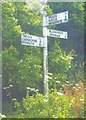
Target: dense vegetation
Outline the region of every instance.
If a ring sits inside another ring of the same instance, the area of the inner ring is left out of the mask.
[[[3,101],[3,113],[9,118],[13,117],[22,118],[20,117],[27,118],[80,118],[84,118],[84,66],[84,36],[84,9],[85,3],[50,3],[46,6],[46,10],[48,15],[61,12],[68,10],[69,12],[69,19],[68,23],[64,23],[60,25],[49,26],[52,29],[67,31],[68,33],[68,40],[61,39],[55,38],[48,38],[48,48],[49,53],[48,56],[49,64],[48,62],[49,72],[49,95],[47,99],[44,95],[43,70],[43,48],[36,47],[26,46],[21,45],[21,34],[26,33],[42,37],[42,15],[40,9],[40,4],[36,2],[32,3],[16,2],[3,2],[2,5],[2,75],[3,75],[2,79]]]

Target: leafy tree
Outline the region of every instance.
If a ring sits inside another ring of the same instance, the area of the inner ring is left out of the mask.
[[[34,13],[31,12],[24,3],[16,3],[4,2],[2,6],[3,11],[2,13],[3,31],[3,37],[2,35],[3,41],[3,53],[2,51],[3,59],[3,87],[7,87],[6,88],[11,84],[13,87],[13,91],[10,92],[16,91],[16,88],[18,88],[21,90],[25,89],[29,86],[34,87],[41,89],[42,77],[41,58],[40,60],[42,54],[41,52],[41,48],[33,47],[22,46],[20,42],[21,40],[20,35],[25,32],[27,31],[22,32],[22,29],[24,30],[24,28],[23,28],[26,22],[27,25],[28,20],[27,22],[26,18],[30,18],[32,16],[33,19],[31,20],[34,20]],[[22,19],[21,18],[21,16],[23,16],[25,17]],[[40,84],[41,87],[38,87],[38,84]],[[31,27],[27,26],[26,29]],[[24,24],[22,24],[24,20],[25,22]],[[31,23],[29,24],[35,23],[31,21]],[[24,16],[25,15],[26,15],[29,17]],[[20,15],[19,17],[17,16]],[[38,20],[40,21],[39,18]],[[30,17],[29,15],[30,13]],[[17,92],[16,94],[18,94]],[[31,70],[32,69],[34,70]]]
[[[21,38],[20,37],[22,33],[27,33],[41,36],[42,34],[42,15],[41,15],[38,7],[38,12],[35,11],[33,6],[33,8],[31,8],[24,3],[20,3],[4,2],[2,5],[2,11],[3,9],[2,16],[3,30],[3,34],[2,39],[3,37],[3,53],[2,51],[3,57],[3,75],[4,73],[3,82],[3,87],[6,87],[12,84],[14,89],[18,87],[23,90],[24,89],[29,86],[31,87],[35,87],[42,91],[43,91],[43,81],[42,74],[43,76],[42,69],[42,52],[41,48],[33,47],[22,46],[20,42]],[[14,55],[15,51],[17,55],[15,57]],[[49,9],[49,7],[46,8]],[[14,63],[15,61],[15,65]],[[25,32],[22,32],[23,31]],[[10,64],[11,63],[13,64]]]
[[[3,10],[2,14],[3,30],[3,37],[2,35],[3,41],[3,53],[2,51],[3,57],[3,75],[4,73],[3,82],[3,87],[12,84],[15,90],[16,85],[20,90],[26,89],[26,87],[34,87],[38,89],[42,92],[43,90],[43,71],[42,66],[43,62],[42,57],[43,55],[42,50],[41,48],[24,46],[21,45],[21,39],[20,37],[22,33],[26,33],[38,36],[42,36],[42,16],[39,9],[39,5],[36,10],[33,6],[31,8],[30,4],[28,5],[25,4],[27,3],[20,3],[4,2],[2,5],[2,10]],[[51,41],[53,40],[52,37],[50,41],[49,40],[49,45],[52,46],[49,51],[50,51],[49,58],[49,71],[53,73],[53,80],[55,85],[56,80],[60,80],[65,81],[67,77],[66,74],[70,68],[71,66],[71,61],[72,59],[71,54],[72,56],[71,51],[68,55],[66,52],[62,52],[62,50],[59,46],[59,45],[54,42],[56,44],[54,48],[54,45]],[[50,10],[49,6],[46,7],[48,14],[52,14],[52,10]],[[76,7],[79,4],[75,4]],[[59,6],[55,7],[59,9]],[[53,46],[53,50],[51,49]]]
[[[15,79],[14,74],[16,77],[16,75],[18,71],[17,64],[19,60],[18,59],[18,54],[19,54],[15,47],[11,46],[11,47],[7,49],[7,48],[2,52],[3,64],[2,63],[3,69],[3,80],[4,78],[3,85],[6,86],[4,85],[9,86],[7,85],[12,84],[10,83],[14,81],[14,83],[15,83],[14,79],[15,81],[14,77]]]
[[[84,53],[84,46],[83,48],[84,44],[84,3],[82,2],[71,2],[73,3],[69,2],[52,2],[52,3],[50,2],[49,4],[51,9],[53,10],[53,13],[60,13],[66,11],[68,11],[69,15],[69,19],[67,23],[65,23],[57,25],[56,26],[55,28],[60,30],[67,31],[68,33],[68,40],[66,41],[62,40],[61,42],[62,48],[63,49],[67,51],[71,51],[69,50],[74,49],[76,53],[77,54],[78,54],[75,60],[81,61],[83,59]]]
[[[15,10],[15,5],[14,4],[9,2],[4,2],[6,3],[2,3],[2,27],[3,25],[2,31],[3,35],[2,33],[3,43],[2,42],[3,48],[4,50],[5,47],[9,47],[11,45],[18,46],[16,45],[20,46],[18,44],[21,42],[19,41],[21,32],[22,31],[20,25],[18,25],[18,18],[17,20],[14,16]]]
[[[59,81],[61,82],[61,85],[62,83],[65,84],[67,77],[67,73],[71,68],[71,62],[73,58],[74,57],[72,57],[74,53],[72,51],[68,54],[65,52],[63,52],[59,44],[60,43],[55,43],[55,45],[51,52],[50,51],[49,58],[49,72],[52,73],[53,73],[52,80],[50,80],[50,85],[53,85],[51,86],[56,85],[56,82]]]
[[[2,60],[3,80],[3,89],[5,90],[4,95],[10,96],[11,99],[21,97],[21,100],[24,96],[24,89],[26,93],[26,88],[31,90],[31,88],[34,88],[39,89],[40,92],[43,93],[43,62],[42,58],[43,56],[43,52],[42,48],[27,46],[25,46],[21,45],[21,35],[22,33],[26,33],[38,36],[42,36],[42,16],[40,12],[40,7],[37,2],[28,4],[24,3],[3,2],[2,5],[2,17],[3,33],[2,37],[3,41],[2,55],[3,61]],[[77,41],[82,41],[83,25],[83,3],[56,3],[58,4],[53,3],[49,3],[46,7],[48,15],[52,14],[52,11],[55,13],[60,12],[67,10],[69,11],[69,16],[70,20],[67,24],[57,25],[53,27],[56,29],[67,30],[69,34],[69,40],[65,41],[61,41],[59,42],[63,45],[61,46],[66,49],[66,52],[63,52],[63,50],[58,42],[59,39],[55,39],[55,42],[53,39],[55,38],[48,38],[49,40],[49,72],[52,73],[52,77],[50,81],[49,82],[49,88],[53,87],[56,87],[56,82],[60,82],[60,83],[64,84],[67,78],[67,75],[74,80],[74,79],[70,74],[72,70],[72,73],[77,72],[76,76],[81,74],[81,68],[80,73],[76,68],[75,66],[74,70],[72,64],[72,60],[74,56],[73,52],[68,52],[72,49],[78,50],[77,46],[80,44],[76,45]],[[56,117],[54,116],[61,117],[65,117],[67,112],[70,116],[69,109],[71,110],[72,98],[71,101],[68,96],[66,96],[58,97],[56,89],[54,88],[55,94],[51,93],[49,95],[50,99],[49,103],[44,101],[44,96],[40,94],[37,93],[38,96],[34,95],[31,99],[28,95],[29,93],[27,95],[26,99],[23,99],[22,104],[22,110],[21,108],[20,103],[16,103],[18,106],[16,115],[19,117],[21,116],[26,117],[24,116],[31,117],[39,115],[39,117]],[[59,98],[60,103],[60,107],[58,108],[57,104],[58,100]],[[67,104],[70,100],[70,105],[70,109],[67,105]],[[29,111],[31,113],[30,116],[26,113]],[[65,112],[61,114],[63,107]],[[57,105],[58,110],[59,111],[56,111],[56,107]],[[80,36],[77,36],[76,33],[80,34]],[[49,7],[49,5],[53,9],[51,10]],[[67,101],[66,106],[65,103],[66,99]],[[74,36],[71,35],[75,32]],[[77,117],[78,115],[73,114]],[[36,4],[37,8],[33,6],[35,6]],[[74,26],[77,25],[77,28]],[[69,29],[70,27],[70,31],[68,31]],[[78,31],[77,33],[77,29],[78,27]],[[30,106],[30,110],[29,108],[28,106]],[[82,48],[81,46],[80,51]],[[79,17],[82,16],[82,18]],[[60,10],[62,7],[61,11]],[[51,25],[50,28],[52,27]],[[26,112],[25,114],[23,113]],[[80,114],[82,117],[81,113]]]

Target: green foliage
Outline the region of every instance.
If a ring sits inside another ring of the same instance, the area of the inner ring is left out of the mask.
[[[8,50],[7,48],[2,52],[2,56],[3,60],[2,62],[3,70],[2,68],[3,74],[3,86],[6,86],[10,84],[15,83],[16,73],[17,75],[18,69],[18,65],[17,67],[18,59],[18,54],[19,54],[15,47],[11,46],[10,47]]]
[[[41,49],[36,47],[30,47],[22,46],[20,41],[21,41],[20,35],[25,32],[31,32],[29,33],[36,34],[38,31],[38,35],[39,34],[41,23],[42,23],[41,20],[40,14],[37,15],[35,11],[34,13],[25,3],[18,3],[8,2],[4,2],[2,5],[2,11],[3,9],[2,15],[3,33],[2,40],[3,38],[3,50],[2,54],[3,62],[3,87],[6,87],[10,85],[11,84],[15,88],[14,90],[15,92],[16,86],[23,90],[24,89],[29,86],[31,87],[35,87],[42,91],[41,89],[43,85],[41,85],[42,83],[42,72],[41,67],[42,63],[41,60],[42,56]],[[24,32],[22,32],[23,30]]]
[[[84,3],[84,31],[86,31],[86,0]],[[85,37],[85,34],[84,35]]]
[[[70,91],[69,89],[66,85],[64,88],[65,94],[60,92],[56,92],[58,91],[54,89],[54,90],[51,94],[50,92],[48,98],[47,102],[45,96],[41,95],[43,94],[36,93],[36,95],[31,96],[31,97],[27,94],[26,98],[23,99],[21,103],[19,103],[16,99],[14,103],[15,103],[15,110],[16,108],[15,116],[17,115],[18,118],[84,118],[84,106],[83,108],[84,104],[84,96],[83,91],[84,89],[83,84],[84,83],[80,82],[76,85],[71,87],[73,88]]]
[[[74,84],[79,81],[80,81],[80,80],[84,82],[84,63],[80,63],[78,64],[77,62],[75,63],[76,62],[72,63],[71,69],[69,70],[67,74],[68,76],[68,80],[70,81]],[[72,82],[72,80],[73,80],[73,81]]]
[[[77,29],[78,27],[78,35],[82,34],[81,30],[83,29],[83,3],[72,3],[74,4],[68,3],[57,3],[59,4],[53,3],[49,3],[52,9],[51,10],[48,4],[46,8],[48,15],[52,14],[52,11],[56,13],[61,11],[68,10],[69,12],[69,20],[70,18],[66,28],[66,25],[62,24],[60,28],[58,24],[58,29],[67,30],[68,32],[69,34],[68,43],[71,43],[65,46],[64,42],[61,42],[63,46],[67,47],[67,52],[63,52],[63,50],[58,42],[54,42],[52,38],[50,38],[49,45],[50,46],[49,53],[49,73],[52,73],[51,78],[49,81],[49,87],[50,91],[48,100],[46,100],[46,97],[42,95],[43,91],[43,53],[42,48],[26,46],[21,45],[21,39],[20,37],[22,33],[26,33],[38,36],[42,36],[42,28],[43,30],[42,23],[42,17],[40,9],[41,6],[35,1],[34,3],[30,2],[26,4],[24,1],[24,3],[20,2],[19,3],[15,2],[3,2],[2,5],[2,22],[3,28],[2,33],[3,31],[2,37],[3,41],[2,46],[2,62],[3,78],[2,76],[3,82],[3,89],[7,90],[9,89],[8,93],[5,95],[9,95],[11,99],[11,101],[10,105],[13,104],[10,107],[8,101],[6,106],[4,105],[3,111],[6,108],[6,116],[10,117],[37,118],[70,118],[83,117],[83,90],[82,90],[77,92],[77,84],[75,87],[75,92],[70,90],[74,84],[80,80],[83,80],[83,71],[82,73],[83,67],[79,65],[78,65],[73,61],[72,60],[74,56],[74,55],[73,51],[69,52],[71,49],[72,44],[78,46],[77,42],[82,43],[78,41],[81,40],[82,42],[82,38],[76,37]],[[37,93],[34,91],[30,97],[30,90],[27,94],[26,98],[25,98],[21,101],[16,100],[16,98],[22,96],[20,95],[20,91],[24,92],[23,91],[30,87],[33,88],[37,89],[41,92]],[[64,92],[63,90],[65,85],[66,79],[70,89],[66,86]],[[70,33],[73,33],[72,39],[71,41]],[[82,84],[80,84],[78,86],[79,87],[84,88],[80,86]],[[74,29],[76,24],[77,25],[76,29]],[[82,58],[80,56],[80,63]],[[68,31],[68,30],[70,27],[70,31]],[[5,104],[6,103],[4,101],[3,104]],[[8,111],[7,108],[11,110]],[[56,39],[56,41],[58,40],[60,39]],[[60,91],[56,91],[59,90],[60,88]],[[81,43],[80,46],[82,46]],[[78,95],[78,97],[75,96]],[[12,107],[14,106],[15,108]]]
[[[40,83],[40,81],[38,80],[42,79],[42,75],[41,68],[42,70],[40,63],[41,65],[41,60],[36,56],[35,56],[28,54],[24,54],[24,58],[20,59],[19,58],[19,53],[16,49],[16,48],[12,46],[8,49],[5,49],[2,53],[3,57],[2,55],[3,61],[3,86],[11,84],[15,86],[16,85],[20,86],[18,87],[22,89],[23,89],[29,86],[32,87],[32,86],[35,87],[39,86]],[[41,87],[37,87],[39,88]]]
[[[71,68],[71,62],[73,58],[74,57],[72,57],[74,53],[71,51],[68,55],[67,53],[62,51],[62,49],[61,49],[59,44],[57,43],[55,43],[55,45],[51,52],[50,51],[49,58],[49,72],[52,73],[53,73],[52,78],[52,80],[50,80],[50,85],[53,85],[51,86],[55,85],[57,80],[61,82],[61,83],[65,83],[65,82],[67,78],[67,73]]]
[[[15,10],[15,5],[13,3],[8,2],[4,3],[2,5],[3,12],[2,13],[2,19],[3,31],[1,32],[3,32],[2,36],[3,40],[3,46],[4,48],[6,44],[6,48],[9,44],[13,44],[16,45],[14,44],[19,43],[18,40],[19,42],[21,31],[22,31],[20,25],[18,25],[18,18],[17,20],[14,16]]]
[[[34,5],[31,5],[31,2],[27,4],[27,5],[23,3],[15,3],[16,10],[15,11],[14,17],[17,19],[18,19],[18,24],[21,25],[22,30],[27,33],[36,35],[37,37],[37,35],[41,36],[42,34],[42,17],[39,10],[39,4],[37,3],[36,7],[37,5],[36,9],[34,9]]]
[[[39,86],[41,78],[42,80],[42,75],[41,68],[42,70],[41,66],[41,62],[39,58],[39,57],[28,54],[24,54],[24,58],[21,59],[23,60],[20,60],[18,64],[19,68],[19,70],[17,78],[17,80],[18,78],[17,83],[18,81],[21,86],[21,88],[24,87],[29,87],[27,86],[31,87],[40,88]],[[20,82],[21,81],[23,82]]]
[[[72,54],[74,53],[70,52],[70,54],[68,54],[62,51],[62,50],[59,45],[59,44],[56,43],[54,48],[53,49],[51,53],[50,51],[50,60],[51,62],[50,63],[51,69],[54,68],[54,71],[51,72],[58,73],[58,74],[61,73],[65,72],[70,69],[68,68],[71,68],[71,60],[73,59]],[[57,66],[56,67],[56,65],[57,65]]]
[[[84,12],[84,3],[82,2],[50,2],[49,4],[54,14],[56,13],[60,13],[66,11],[68,11],[68,22],[66,23],[61,24],[57,25],[55,25],[55,29],[67,31],[68,33],[68,40],[66,41],[63,40],[60,42],[62,46],[62,49],[65,50],[69,51],[73,49],[75,50],[76,54],[78,54],[77,58],[76,56],[77,60],[77,61],[81,61],[82,60],[81,56],[83,56],[84,52],[84,26],[85,28],[84,22],[86,21],[85,16],[86,16],[85,14],[86,12]]]
[[[3,86],[12,84],[14,86],[18,86],[21,90],[26,89],[26,87],[33,87],[37,88],[41,91],[43,91],[43,79],[42,60],[43,62],[42,57],[43,55],[41,49],[36,47],[33,48],[33,47],[22,46],[20,42],[20,36],[22,32],[22,29],[24,32],[28,32],[31,34],[40,34],[40,32],[39,32],[42,27],[42,20],[40,12],[40,10],[38,14],[35,10],[34,7],[32,8],[31,9],[29,5],[25,5],[25,3],[11,3],[5,2],[2,7],[3,11],[2,17],[3,21],[3,53],[2,51],[3,57],[3,71],[4,75],[3,80]],[[63,54],[61,48],[56,43],[56,45],[53,49],[53,50],[50,54],[50,59],[49,70],[50,72],[54,73],[53,80],[55,81],[56,76],[58,80],[58,78],[60,78],[59,80],[66,78],[66,77],[64,74],[65,71],[69,70],[71,59],[71,54],[68,55],[64,52]],[[49,14],[51,13],[49,6],[46,6],[46,8]],[[14,46],[9,46],[12,44]],[[4,49],[5,47],[9,47],[5,49]],[[59,68],[59,73],[58,71]],[[59,52],[59,56],[58,54]]]

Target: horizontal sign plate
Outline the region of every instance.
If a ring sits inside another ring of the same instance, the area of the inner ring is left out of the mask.
[[[47,32],[47,36],[52,37],[60,38],[67,39],[68,37],[67,32],[54,30],[48,29]]]
[[[68,22],[68,11],[66,11],[61,13],[60,13],[52,15],[53,16],[47,16],[46,19],[46,26],[50,25],[63,23]]]
[[[21,37],[21,41],[22,45],[34,46],[43,47],[43,38],[41,37],[39,37],[27,34],[22,34]]]

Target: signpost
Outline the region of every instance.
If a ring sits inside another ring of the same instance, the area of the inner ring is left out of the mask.
[[[53,16],[47,16],[46,19],[46,26],[57,24],[68,22],[68,11],[67,11],[60,13],[52,15]]]
[[[27,34],[22,34],[21,37],[21,44],[23,45],[34,46],[43,47],[43,38],[41,37],[39,37]]]
[[[44,69],[44,93],[46,95],[46,98],[48,97],[48,50],[47,49],[49,49],[47,48],[48,45],[47,45],[47,27],[45,26],[45,23],[46,23],[46,16],[47,16],[47,13],[46,13],[45,6],[44,6],[44,9],[43,9],[43,37],[44,37],[45,47],[43,48],[43,52],[44,54],[43,54],[43,62],[44,64],[43,64],[43,69]],[[45,4],[44,4],[45,5]],[[47,99],[46,100],[47,100]]]
[[[54,30],[48,29],[47,32],[47,36],[52,37],[60,38],[67,39],[68,37],[67,32]]]
[[[42,3],[43,13],[42,11],[43,15],[43,37],[39,37],[27,34],[22,34],[21,37],[21,44],[23,45],[34,46],[43,47],[43,54],[44,52],[43,57],[43,61],[44,77],[44,93],[46,96],[47,98],[48,96],[48,49],[47,40],[47,36],[52,37],[67,39],[68,37],[67,32],[54,30],[49,29],[48,30],[46,26],[57,24],[68,22],[68,11],[63,12],[61,13],[55,14],[51,16],[47,16],[45,5],[47,2],[47,0],[43,0],[45,1]]]

